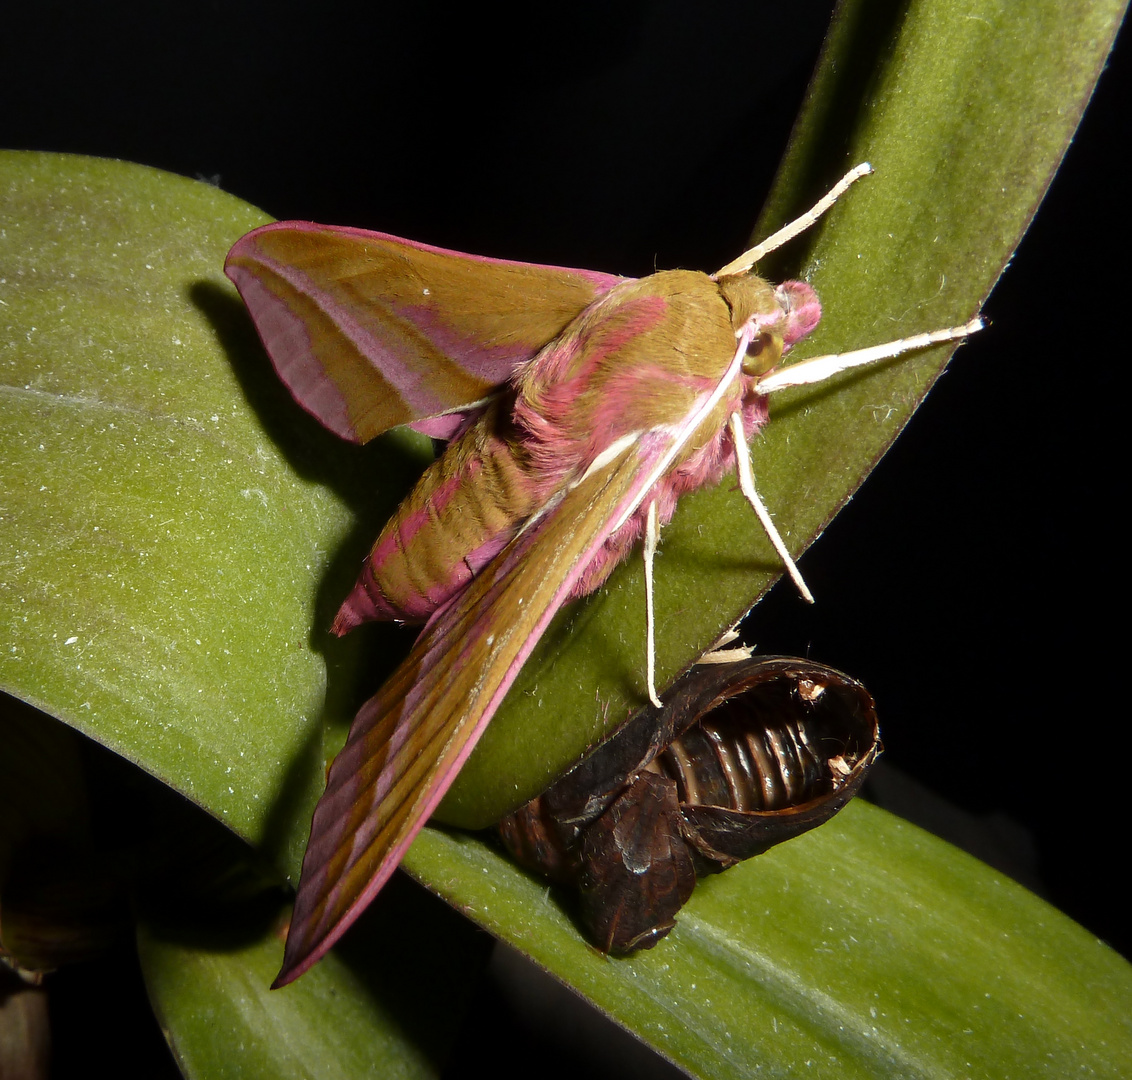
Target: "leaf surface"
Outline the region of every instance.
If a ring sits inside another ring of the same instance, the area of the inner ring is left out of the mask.
[[[696,1077],[725,1078],[815,1076],[832,1080],[953,1076],[1010,1077],[1030,1075],[1119,1077],[1132,1050],[1132,966],[1052,907],[980,862],[888,813],[857,800],[826,825],[698,884],[671,933],[657,948],[620,960],[606,958],[587,945],[555,894],[480,841],[427,828],[409,854],[406,866],[475,920],[534,960]]]

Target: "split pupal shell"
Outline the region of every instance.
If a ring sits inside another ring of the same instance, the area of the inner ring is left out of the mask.
[[[759,657],[694,668],[670,689],[661,708],[644,708],[541,795],[499,824],[504,841],[518,861],[556,881],[579,888],[582,918],[595,942],[606,952],[622,954],[653,945],[673,927],[676,913],[690,896],[696,876],[724,869],[827,821],[856,794],[881,749],[875,706],[864,686],[839,671],[811,661],[782,657]]]

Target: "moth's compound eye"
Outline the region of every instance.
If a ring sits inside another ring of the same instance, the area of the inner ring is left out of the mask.
[[[783,350],[782,336],[768,329],[753,337],[748,347],[742,365],[743,373],[752,376],[762,376],[777,366],[781,359]]]

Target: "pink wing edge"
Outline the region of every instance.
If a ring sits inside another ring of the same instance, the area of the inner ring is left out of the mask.
[[[471,254],[407,239],[378,231],[346,226],[327,225],[301,220],[285,220],[269,223],[251,230],[233,245],[229,257],[243,244],[259,234],[282,230],[300,231],[321,233],[328,232],[357,238],[395,244],[429,253],[474,263],[521,269],[548,270],[583,280],[594,286],[601,294],[627,278],[598,271],[560,266],[553,264],[540,264]]]
[[[318,903],[306,902],[302,875],[296,902],[284,963],[272,988],[282,987],[300,976],[324,956],[368,906],[402,860],[410,845],[436,808],[479,739],[539,639],[613,529],[613,523],[643,503],[647,493],[645,483],[650,464],[662,455],[664,448],[659,439],[644,453],[638,452],[631,461],[623,458],[617,471],[632,466],[636,475],[624,494],[555,590],[532,631],[519,647],[451,766],[433,779],[421,811],[404,838],[390,850],[369,883],[334,925],[305,952],[300,933],[291,947],[295,926],[302,926],[303,907],[315,909]],[[382,694],[380,690],[358,713],[345,746],[332,764],[327,786],[314,815],[317,821],[323,800],[333,803],[335,793],[344,789],[354,771],[350,753],[377,719]],[[514,539],[482,573],[489,577],[520,563],[553,523],[559,505],[541,520]],[[434,614],[412,651],[457,647],[458,642],[444,642],[449,628],[463,614],[460,596]],[[335,838],[334,848],[341,846],[342,837]],[[312,822],[312,841],[316,827]]]
[[[270,223],[250,231],[232,245],[225,262],[225,273],[236,286],[279,375],[300,404],[332,432],[351,442],[359,441],[337,387],[323,375],[320,363],[311,353],[303,321],[240,260],[266,267],[316,304],[362,354],[397,382],[391,363],[383,363],[375,344],[348,307],[326,293],[305,273],[258,250],[258,238],[279,231],[335,234],[415,250],[467,263],[520,270],[548,271],[581,281],[594,290],[591,302],[625,279],[601,272],[473,255],[410,240],[376,231],[295,220]],[[515,367],[535,354],[527,351],[493,353],[485,344],[466,338],[459,340],[435,340],[435,345],[487,384],[496,385],[506,382]],[[416,400],[412,382],[398,388],[403,398],[419,415],[406,426],[435,438],[449,439],[466,421],[479,402],[436,405],[425,396]],[[435,337],[435,328],[420,324],[426,336]]]

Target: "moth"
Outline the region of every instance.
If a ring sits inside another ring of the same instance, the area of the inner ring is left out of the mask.
[[[567,601],[593,592],[643,536],[646,571],[647,681],[650,701],[657,703],[652,642],[652,563],[660,527],[670,519],[680,496],[737,468],[740,486],[802,594],[812,599],[754,486],[747,442],[766,423],[768,394],[936,343],[958,340],[982,327],[981,321],[783,368],[780,360],[817,325],[822,310],[813,289],[802,280],[773,285],[750,272],[757,260],[811,225],[869,166],[852,169],[813,209],[716,273],[668,270],[640,279],[465,255],[379,233],[286,221],[258,228],[236,242],[225,263],[279,375],[300,404],[334,433],[359,444],[400,423],[449,443],[382,531],[331,629],[340,635],[370,618],[425,624],[406,660],[358,713],[315,812],[278,986],[293,980],[325,953],[380,889],[442,797],[555,612]]]
[[[578,891],[580,917],[594,943],[604,952],[622,955],[657,944],[674,927],[676,914],[691,895],[698,877],[726,869],[828,821],[857,793],[882,749],[874,700],[859,682],[832,668],[807,660],[776,656],[742,657],[734,662],[692,668],[667,691],[662,705],[643,708],[544,792],[501,821],[498,829],[506,847],[521,864]]]

